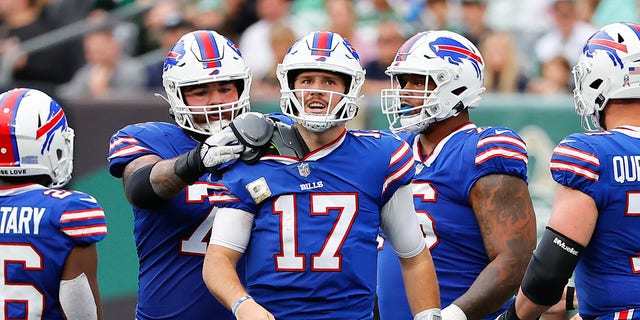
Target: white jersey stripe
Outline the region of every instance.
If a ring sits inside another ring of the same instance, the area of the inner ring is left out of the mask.
[[[499,157],[515,159],[523,161],[524,163],[528,163],[528,157],[524,154],[520,152],[517,152],[511,149],[499,148],[491,148],[475,156],[475,164],[478,165],[494,157]]]
[[[599,180],[599,174],[580,166],[564,163],[557,161],[550,161],[550,170],[562,170],[572,172],[576,174],[584,177],[590,180],[597,181]]]
[[[487,137],[482,139],[478,141],[477,147],[479,148],[480,147],[490,143],[505,143],[515,145],[523,149],[523,150],[527,150],[526,145],[523,141],[513,137],[509,136],[490,136],[492,137]]]
[[[67,222],[81,220],[86,220],[100,218],[104,218],[105,216],[103,210],[98,209],[82,211],[71,211],[65,212],[61,215],[60,222]]]
[[[563,155],[590,163],[596,166],[600,166],[598,158],[590,154],[580,151],[580,150],[564,146],[558,146],[554,151],[555,154]]]

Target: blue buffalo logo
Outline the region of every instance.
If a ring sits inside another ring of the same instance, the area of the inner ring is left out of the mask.
[[[457,65],[463,63],[463,60],[467,60],[471,62],[476,72],[476,75],[479,79],[481,75],[481,65],[483,65],[482,57],[475,53],[469,48],[458,41],[445,37],[440,37],[430,43],[429,45],[432,51],[440,58],[452,64]]]
[[[165,72],[171,68],[177,65],[184,56],[185,54],[184,43],[183,41],[179,41],[171,48],[166,57],[163,67],[163,71],[165,71]]]
[[[617,42],[612,39],[607,32],[603,31],[599,31],[592,36],[587,42],[583,49],[583,53],[588,57],[592,58],[595,51],[597,50],[601,50],[607,53],[607,54],[612,61],[614,66],[618,66],[622,69],[624,66],[622,61],[617,51],[621,51],[627,54],[627,46],[623,44]]]

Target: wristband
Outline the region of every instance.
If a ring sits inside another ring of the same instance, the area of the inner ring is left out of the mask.
[[[463,310],[458,306],[453,303],[446,307],[447,308],[442,309],[442,317],[445,319],[466,320],[467,320],[467,317]]]
[[[249,299],[253,299],[252,296],[248,295],[246,295],[238,299],[238,300],[234,305],[232,309],[232,313],[235,317],[236,316],[236,312],[241,303]]]
[[[441,310],[437,308],[433,308],[425,310],[424,310],[416,314],[413,318],[413,320],[441,320],[442,318],[441,314]]]
[[[575,287],[571,286],[567,286],[566,294],[565,299],[565,307],[567,311],[570,311],[575,309],[574,302]]]
[[[200,149],[203,144],[199,144],[196,148],[182,155],[177,158],[174,164],[174,173],[189,185],[195,183],[205,172],[202,162],[200,158]]]

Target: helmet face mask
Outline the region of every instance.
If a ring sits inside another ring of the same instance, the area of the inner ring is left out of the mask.
[[[314,132],[322,132],[337,125],[343,124],[355,117],[358,110],[357,102],[360,97],[360,91],[364,81],[365,72],[361,67],[358,54],[349,42],[336,33],[325,31],[318,31],[309,34],[299,39],[288,51],[282,63],[278,65],[276,74],[281,86],[281,95],[280,104],[282,112],[307,129]],[[345,79],[346,88],[345,92],[337,92],[294,88],[295,77],[305,71],[318,71],[334,73]],[[321,114],[305,113],[305,99],[312,91],[329,97],[329,106],[336,106],[327,108],[327,113]]]
[[[0,177],[19,178],[39,176],[47,176],[52,180],[48,186],[56,188],[64,186],[71,178],[73,167],[73,151],[74,131],[68,125],[64,112],[57,102],[43,92],[32,89],[13,89],[0,95],[0,106],[5,116],[1,117],[4,130],[0,130],[0,140],[3,144],[0,148]]]
[[[249,95],[251,83],[250,70],[246,65],[238,48],[231,40],[213,31],[206,31],[201,30],[188,33],[175,43],[167,55],[164,65],[163,76],[163,83],[170,106],[170,112],[177,124],[184,129],[200,134],[209,135],[218,132],[228,125],[230,121],[240,114],[249,111],[250,107]],[[213,105],[190,106],[185,103],[184,90],[188,87],[205,85],[212,82],[230,82],[235,83],[239,94],[236,100]]]
[[[408,40],[400,47],[393,63],[388,67],[386,73],[391,77],[390,88],[381,90],[381,103],[382,113],[386,114],[391,130],[404,130],[415,133],[423,131],[432,123],[444,120],[457,115],[464,109],[475,107],[480,99],[480,95],[485,89],[482,85],[484,77],[484,62],[478,49],[468,40],[462,36],[449,31],[427,31],[415,35]],[[417,90],[406,87],[407,81],[402,79],[410,75],[414,75],[424,77],[424,89]],[[417,97],[423,100],[422,104],[414,103]]]
[[[610,99],[619,99],[640,98],[640,26],[632,23],[614,23],[602,27],[587,40],[577,64],[572,69],[575,86],[574,93],[575,111],[581,118],[583,128],[588,131],[595,131],[603,129],[601,122],[601,113]]]

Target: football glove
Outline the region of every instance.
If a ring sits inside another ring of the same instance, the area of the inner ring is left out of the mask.
[[[213,171],[220,165],[226,162],[238,159],[245,148],[242,144],[238,144],[238,140],[231,129],[228,126],[219,132],[209,137],[195,148],[177,159],[174,166],[174,173],[189,184],[194,184],[204,173]]]

